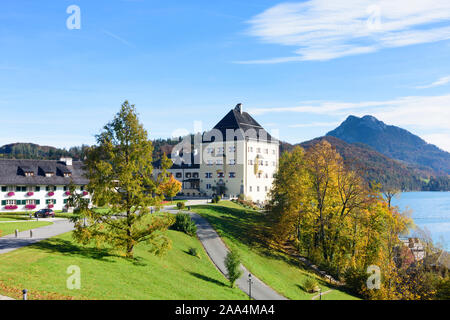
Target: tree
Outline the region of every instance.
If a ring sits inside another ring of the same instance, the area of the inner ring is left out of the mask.
[[[160,188],[162,192],[165,196],[169,198],[173,201],[173,197],[175,196],[181,191],[182,187],[182,183],[175,179],[173,175],[171,173],[170,177],[167,182],[163,183]]]
[[[240,267],[241,262],[240,261],[240,257],[237,251],[233,250],[231,250],[227,255],[225,259],[225,264],[227,271],[227,275],[230,282],[230,286],[233,287],[237,279],[241,277],[243,273]]]
[[[162,165],[163,173],[161,177],[153,178],[152,171],[152,144],[147,136],[147,132],[139,122],[135,107],[125,101],[120,110],[111,122],[104,126],[103,132],[96,136],[98,145],[91,147],[87,150],[85,164],[86,176],[90,181],[86,188],[92,196],[94,206],[105,208],[99,211],[77,203],[77,214],[74,219],[75,225],[74,238],[85,244],[94,241],[99,245],[104,244],[109,245],[123,253],[126,257],[133,258],[133,251],[136,245],[141,242],[148,242],[151,246],[151,251],[157,254],[161,254],[170,247],[170,240],[162,233],[172,225],[174,219],[168,215],[162,216],[151,215],[148,207],[160,204],[163,198],[160,186],[167,181],[167,167]]]

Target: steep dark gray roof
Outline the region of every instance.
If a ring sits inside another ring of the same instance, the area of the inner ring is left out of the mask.
[[[77,185],[85,185],[90,182],[83,175],[83,163],[80,161],[73,161],[71,166],[68,166],[63,162],[55,160],[0,160],[0,185],[67,185],[72,182]],[[27,172],[34,172],[34,176],[28,177],[24,175],[24,170]],[[51,177],[45,177],[46,172],[55,174]],[[71,177],[64,177],[64,173],[71,173]]]
[[[251,115],[246,112],[242,112],[242,105],[238,104],[234,109],[230,110],[224,118],[217,123],[214,129],[219,130],[222,134],[224,140],[227,139],[227,130],[231,129],[236,131],[240,129],[242,133],[250,138],[257,139],[263,141],[276,141],[276,139],[271,136]],[[243,138],[239,137],[233,140],[239,140]]]

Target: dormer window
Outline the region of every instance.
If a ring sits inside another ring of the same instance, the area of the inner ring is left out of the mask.
[[[65,178],[66,177],[71,177],[72,175],[73,174],[67,172],[63,174]]]
[[[33,177],[34,176],[34,172],[25,172],[25,176],[28,177]]]
[[[54,175],[54,173],[48,172],[46,172],[45,175],[45,177],[53,177]]]

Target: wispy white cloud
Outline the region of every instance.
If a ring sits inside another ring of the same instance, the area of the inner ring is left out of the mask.
[[[389,123],[404,126],[414,126],[419,127],[450,130],[450,93],[449,95],[433,96],[415,96],[401,97],[390,100],[380,101],[345,102],[333,101],[319,101],[315,102],[301,103],[297,106],[289,107],[257,108],[249,109],[250,114],[259,115],[273,113],[282,113],[289,112],[304,113],[320,115],[335,116],[341,118],[350,114],[361,116],[369,114]]]
[[[105,30],[103,30],[103,33],[117,40],[125,45],[130,47],[135,48],[136,46],[125,39],[115,34]]]
[[[373,52],[386,48],[404,46],[450,39],[450,27],[441,24],[450,20],[450,0],[380,0],[376,2],[372,0],[344,0],[338,1],[311,0],[300,3],[282,3],[268,9],[249,20],[250,27],[247,34],[257,37],[267,43],[298,47],[292,56],[280,57],[236,62],[250,64],[279,63],[308,60],[328,60],[340,57]]]
[[[334,121],[336,122],[319,122],[305,123],[288,125],[288,127],[293,128],[305,128],[324,127],[334,127],[339,125],[341,123],[338,121]]]
[[[440,86],[444,85],[450,82],[450,76],[444,76],[446,77],[442,77],[435,81],[430,84],[426,85],[418,86],[414,87],[418,89],[423,89],[428,88]]]

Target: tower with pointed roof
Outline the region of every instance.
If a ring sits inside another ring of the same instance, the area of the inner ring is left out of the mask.
[[[223,117],[210,132],[204,133],[201,150],[202,154],[199,173],[200,179],[200,191],[208,196],[221,195],[236,197],[241,194],[255,202],[263,203],[268,200],[268,194],[272,186],[274,175],[278,166],[279,154],[279,145],[278,140],[272,137],[250,114],[243,111],[242,104],[238,104]]]

